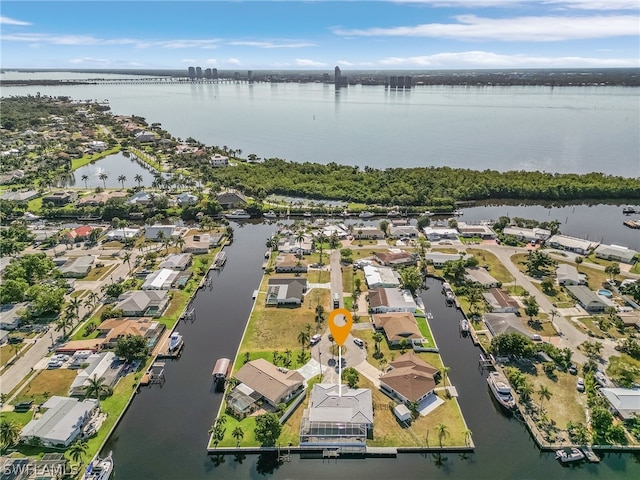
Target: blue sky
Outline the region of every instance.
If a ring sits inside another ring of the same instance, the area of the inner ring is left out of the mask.
[[[230,70],[251,69],[309,69],[330,70],[337,65],[344,69],[566,68],[573,67],[640,67],[640,12],[638,0],[493,0],[291,1],[57,1],[3,0],[0,8],[0,65],[4,68],[157,68],[183,69],[190,65]]]

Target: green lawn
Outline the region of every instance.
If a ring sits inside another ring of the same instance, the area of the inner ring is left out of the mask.
[[[607,369],[607,374],[612,378],[616,378],[620,376],[623,371],[630,372],[632,377],[635,382],[640,382],[640,360],[635,359],[626,354],[622,353],[618,356],[611,356],[609,360],[609,365]]]
[[[436,345],[431,331],[426,318],[422,317],[416,317],[418,327],[425,340],[422,344],[426,347],[435,347]]]
[[[68,391],[78,371],[66,369],[57,369],[55,370],[43,370],[38,373],[29,381],[15,398],[13,403],[18,403],[24,401],[33,400],[35,404],[43,403],[48,398],[55,395],[62,396],[68,396]]]
[[[470,248],[466,251],[478,259],[481,265],[488,265],[488,273],[501,283],[510,283],[514,281],[514,278],[496,256],[486,250]]]
[[[120,151],[120,147],[116,145],[116,147],[97,153],[90,155],[86,155],[80,158],[76,159],[72,159],[72,163],[71,168],[72,171],[82,167],[91,163],[95,161],[116,153]]]

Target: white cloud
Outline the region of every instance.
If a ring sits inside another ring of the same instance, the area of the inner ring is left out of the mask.
[[[106,59],[90,57],[77,57],[79,58],[74,58],[69,60],[69,63],[76,64],[106,64],[110,63],[110,60]]]
[[[390,57],[382,60],[377,63],[383,67],[404,68],[513,68],[517,67],[528,68],[559,68],[582,67],[640,67],[640,58],[597,58],[573,56],[569,57],[548,57],[519,54],[511,55],[505,55],[484,51],[468,51],[466,52],[452,52],[423,56],[401,57]]]
[[[443,24],[437,23],[386,28],[350,29],[334,28],[334,33],[338,35],[354,36],[403,37],[420,37],[447,38],[460,40],[534,41],[538,42],[628,36],[637,36],[640,32],[640,17],[631,15],[576,17],[550,16],[505,18],[497,19],[480,17],[473,15],[460,15],[455,17],[458,23]]]
[[[597,10],[637,10],[639,7],[637,0],[396,0],[395,3],[406,4],[422,4],[437,7],[452,7],[471,8],[494,7],[511,7],[519,5],[524,5],[529,7],[537,5],[548,5],[566,9]]]
[[[0,25],[8,25],[23,26],[27,26],[32,25],[32,23],[11,18],[10,17],[0,16]]]
[[[308,59],[295,59],[295,64],[300,67],[324,67],[328,65],[325,63],[312,60]]]
[[[233,65],[239,66],[242,65],[241,61],[238,59],[233,57],[226,59],[226,63]]]
[[[638,10],[640,5],[637,0],[543,0],[542,3],[550,5],[556,5],[562,8],[588,10]]]
[[[287,42],[277,43],[265,41],[232,41],[227,43],[227,45],[236,46],[244,46],[262,48],[268,49],[285,48],[298,48],[313,47],[317,45],[309,42]]]
[[[218,61],[217,59],[213,58],[208,58],[210,59],[206,59],[204,63],[207,65],[217,65]]]

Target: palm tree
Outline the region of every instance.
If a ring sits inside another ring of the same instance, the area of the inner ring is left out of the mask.
[[[138,187],[140,187],[143,180],[143,178],[140,174],[136,174],[134,177],[134,179],[138,185]]]
[[[10,420],[3,418],[0,422],[0,442],[5,450],[18,442],[18,441],[22,428],[21,424],[14,420]]]
[[[109,393],[110,388],[105,384],[105,377],[97,377],[97,375],[94,375],[88,379],[88,383],[85,389],[85,397],[89,398],[93,396],[98,400],[98,407],[100,404],[100,397]]]
[[[122,174],[118,176],[117,180],[121,183],[123,188],[124,188],[124,183],[126,182],[127,178],[124,174]]]
[[[87,182],[89,178],[89,176],[85,174],[84,173],[81,177],[81,178],[85,183],[85,188],[88,188]]]
[[[296,242],[298,242],[300,251],[299,256],[301,259],[302,255],[302,249],[301,245],[305,238],[304,233],[302,230],[298,230],[298,231],[295,238]]]
[[[129,252],[125,252],[123,256],[123,261],[127,263],[129,267],[129,274],[131,274],[131,267],[130,260],[132,256],[133,255]]]
[[[546,386],[542,385],[543,386],[540,386],[537,392],[541,402],[541,407],[542,405],[542,401],[545,400],[549,400],[553,394],[550,391]]]
[[[304,353],[305,348],[308,343],[310,339],[309,333],[305,330],[300,330],[297,339],[301,344],[302,350]]]
[[[181,252],[185,244],[185,240],[181,237],[177,237],[179,238],[176,238],[175,243],[176,246],[179,250]]]
[[[67,337],[66,331],[69,326],[70,318],[66,315],[60,315],[57,320],[56,323],[56,329],[58,330],[62,330],[63,332],[63,337]]]
[[[106,179],[108,179],[108,175],[105,172],[101,172],[98,174],[98,178],[103,181],[103,185],[106,190]]]
[[[472,432],[469,428],[465,428],[462,432],[463,436],[464,434],[465,441],[465,445],[469,446],[471,437],[472,436]]]
[[[449,432],[448,428],[445,424],[441,423],[437,423],[436,428],[437,432],[440,446],[442,447],[442,440],[450,435]]]
[[[88,442],[80,440],[76,440],[73,444],[70,445],[68,452],[72,460],[77,463],[81,463],[83,455],[87,453],[88,449]]]
[[[326,239],[324,233],[320,231],[317,238],[318,242],[319,258],[319,265],[321,266],[323,265],[322,260],[323,249],[324,245],[323,244]]]
[[[376,331],[373,335],[372,338],[375,343],[375,353],[379,354],[380,352],[380,344],[384,339],[384,337],[381,332]]]
[[[236,440],[238,448],[240,443],[244,435],[244,433],[241,427],[240,426],[236,426],[234,430],[232,431],[232,435]]]
[[[445,388],[447,397],[449,398],[451,394],[449,390],[450,389],[446,389],[446,385],[448,377],[448,372],[450,371],[450,367],[444,366],[443,366],[441,370],[441,372],[443,380],[443,385]]]

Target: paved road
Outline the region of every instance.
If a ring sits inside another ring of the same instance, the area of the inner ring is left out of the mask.
[[[330,256],[330,273],[331,295],[331,308],[333,308],[333,299],[336,293],[339,297],[339,304],[340,308],[344,308],[342,274],[342,266],[340,262],[340,253],[338,250],[334,250]]]

